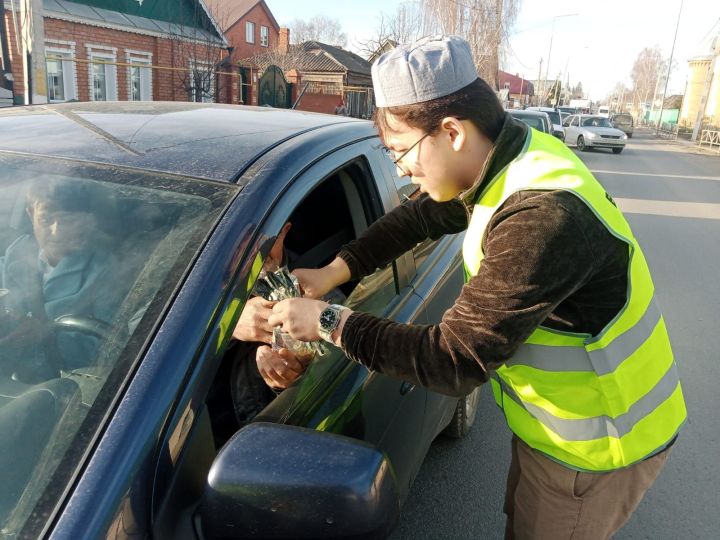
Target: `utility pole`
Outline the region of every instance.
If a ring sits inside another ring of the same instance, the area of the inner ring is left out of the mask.
[[[537,83],[540,88],[540,86],[542,69],[543,59],[541,56],[539,63],[539,70]],[[540,106],[541,104],[540,100],[541,98],[542,92],[543,91],[538,88],[539,93],[536,94],[536,106]]]
[[[543,87],[543,97],[545,92],[545,91],[549,73],[550,62],[551,56],[554,33],[555,23],[558,18],[569,17],[578,15],[578,13],[572,13],[568,14],[560,15],[553,17],[553,21],[551,35],[549,50],[548,55],[548,59],[546,65],[546,69],[544,82]]]
[[[25,99],[25,104],[42,104],[47,103],[47,86],[46,65],[44,45],[44,25],[42,0],[22,0],[20,11],[22,38],[22,51]]]
[[[681,16],[684,0],[681,0],[680,5],[676,26],[675,35],[673,41],[670,58],[668,65],[668,71],[664,87],[660,111],[656,128],[656,136],[659,132],[662,120],[662,115],[664,107],[664,101],[665,99],[672,66],[675,44]]]

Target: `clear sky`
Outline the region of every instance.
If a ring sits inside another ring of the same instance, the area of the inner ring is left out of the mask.
[[[532,79],[538,78],[539,60],[543,58],[543,77],[546,69],[551,36],[552,40],[549,79],[567,71],[572,85],[580,81],[593,99],[602,99],[619,81],[631,86],[630,72],[639,52],[645,47],[659,46],[666,58],[670,55],[681,0],[521,0],[521,10],[510,36],[510,51],[504,63],[505,70]],[[402,0],[348,0],[342,1],[300,0],[265,0],[281,26],[296,18],[307,19],[319,13],[337,19],[348,36],[350,50],[359,41],[371,37],[382,12],[393,13]],[[720,0],[684,0],[674,53],[676,67],[671,76],[667,94],[683,93],[687,74],[687,59],[698,54],[708,54],[707,45],[712,33],[720,32]]]

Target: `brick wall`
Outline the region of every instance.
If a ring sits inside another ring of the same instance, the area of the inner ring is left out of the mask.
[[[24,80],[21,57],[21,51],[17,48],[15,31],[12,16],[11,10],[3,10],[4,16],[2,21],[5,27],[9,50],[12,69],[14,92],[16,98],[16,102],[23,102],[24,94]],[[18,17],[18,24],[19,26],[19,14]]]
[[[79,101],[90,101],[90,86],[88,45],[102,47],[97,51],[115,55],[115,62],[122,64],[128,63],[129,57],[125,50],[152,54],[152,100],[187,101],[187,72],[181,70],[188,69],[190,57],[218,61],[228,54],[223,47],[212,47],[174,40],[65,21],[46,17],[44,21],[46,45],[66,47],[73,42],[76,61],[77,97]],[[23,88],[22,63],[20,51],[16,50],[12,16],[6,9],[4,19],[10,44],[15,90],[16,94],[21,93]],[[216,102],[238,103],[238,76],[217,75],[218,87]],[[117,79],[117,97],[121,102],[129,99],[128,66],[118,65],[116,69]],[[222,71],[232,72],[229,66]]]
[[[339,95],[323,94],[317,94],[305,93],[296,108],[299,110],[311,112],[317,112],[330,114],[334,114],[335,108],[343,97]]]
[[[234,49],[232,57],[233,62],[238,62],[256,55],[265,53],[275,48],[278,43],[279,33],[274,27],[269,15],[260,2],[244,16],[227,29],[225,33],[229,43]],[[246,22],[251,22],[255,23],[255,29],[254,44],[246,42]],[[268,27],[269,41],[268,47],[260,46],[260,27],[263,26]]]

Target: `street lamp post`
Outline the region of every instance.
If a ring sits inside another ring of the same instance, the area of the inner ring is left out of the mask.
[[[680,5],[676,26],[675,33],[671,50],[671,53],[668,65],[668,71],[665,83],[661,102],[660,113],[658,118],[658,122],[656,128],[656,136],[659,132],[662,121],[662,117],[664,106],[664,102],[671,71],[675,45],[678,30],[683,6],[684,0],[681,0]]]
[[[554,32],[555,24],[556,19],[566,17],[577,16],[579,13],[571,13],[569,14],[559,15],[553,17],[553,21],[551,35],[550,43],[546,67],[545,79],[544,79],[542,91],[541,98],[544,97],[549,71],[553,40],[554,36]]]

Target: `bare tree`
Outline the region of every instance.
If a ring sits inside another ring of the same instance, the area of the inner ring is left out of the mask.
[[[624,112],[627,104],[632,96],[632,90],[626,86],[623,82],[618,82],[610,93],[606,97],[605,101],[611,108],[613,110],[620,112]]]
[[[509,31],[517,16],[521,0],[422,0],[424,19],[423,29],[426,34],[438,33],[458,35],[466,39],[469,43],[479,75],[497,89],[498,85],[497,75],[501,56],[505,54]]]
[[[662,75],[666,71],[667,65],[663,57],[658,45],[652,48],[645,47],[639,54],[633,66],[631,73],[631,79],[633,83],[633,110],[638,115],[644,105],[650,100],[654,100]]]
[[[347,35],[343,31],[338,19],[332,19],[324,15],[316,15],[308,20],[294,19],[289,25],[291,38],[296,45],[308,41],[316,41],[339,47],[345,47],[347,44]]]
[[[172,66],[174,70],[176,83],[182,88],[189,101],[215,101],[219,92],[219,81],[217,75],[220,65],[228,54],[224,47],[221,36],[221,29],[225,21],[221,19],[229,15],[228,11],[219,4],[214,9],[214,22],[203,9],[201,1],[194,4],[195,10],[189,21],[174,24],[172,33],[168,36],[172,43]]]
[[[408,1],[400,4],[392,15],[381,13],[378,24],[373,35],[370,39],[359,42],[358,47],[360,54],[369,60],[374,58],[389,45],[394,46],[415,41],[423,35],[423,15],[422,6],[419,1]]]
[[[273,65],[278,66],[283,72],[287,72],[293,69],[302,69],[302,61],[305,53],[301,46],[295,45],[290,45],[287,50],[276,47],[265,53],[255,55],[249,59],[249,63],[253,65],[258,71],[262,75],[269,66]]]

